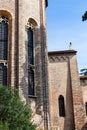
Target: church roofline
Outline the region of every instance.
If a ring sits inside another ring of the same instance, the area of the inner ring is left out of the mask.
[[[78,52],[74,50],[63,50],[61,51],[54,51],[48,52],[49,57],[50,55],[61,54],[76,54]]]
[[[85,79],[83,80],[87,79],[87,76],[80,76],[80,80],[82,80]]]

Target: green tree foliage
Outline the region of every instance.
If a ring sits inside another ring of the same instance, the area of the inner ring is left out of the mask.
[[[32,112],[28,105],[21,101],[18,95],[18,94],[17,90],[14,90],[9,87],[4,86],[0,86],[0,127],[2,127],[2,130],[35,130],[36,126],[36,124],[35,126],[31,120],[32,118]],[[3,128],[3,126],[7,128],[8,129]]]
[[[85,68],[83,69],[80,70],[80,75],[87,76],[87,68]]]
[[[82,21],[86,21],[87,19],[87,10],[82,17]]]

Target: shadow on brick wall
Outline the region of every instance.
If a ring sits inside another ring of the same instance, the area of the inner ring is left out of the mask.
[[[28,60],[27,55],[27,54],[26,52],[25,61],[21,67],[23,71],[23,76],[20,83],[21,88],[22,92],[22,95],[25,100],[26,98],[27,103],[29,101],[28,98],[28,81],[26,80],[28,76],[28,63],[27,58]],[[27,53],[27,46],[28,42],[26,40],[25,42],[25,50]]]
[[[70,67],[70,59],[68,56],[67,65],[67,81],[66,94],[66,107],[65,105],[66,111],[65,109],[66,112],[64,124],[64,129],[62,130],[67,130],[65,129],[70,130],[75,130],[74,118],[73,107],[72,93],[71,79],[71,77],[70,70],[71,72]]]

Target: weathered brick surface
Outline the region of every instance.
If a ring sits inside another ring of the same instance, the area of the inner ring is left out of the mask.
[[[79,78],[77,66],[76,57],[75,56],[71,58],[70,65],[71,72],[72,86],[72,90],[73,104],[74,113],[75,123],[75,129],[80,130],[82,127],[84,123],[85,115],[84,107],[83,103],[82,90],[82,86],[81,88]]]
[[[48,89],[47,70],[48,71],[47,66],[47,60],[48,52],[47,54],[46,29],[45,12],[46,4],[44,0],[38,1],[40,0],[0,0],[0,15],[6,15],[6,16],[10,14],[12,17],[11,22],[9,30],[9,35],[11,39],[11,43],[9,49],[9,56],[12,58],[9,58],[10,65],[9,70],[8,72],[12,74],[9,75],[8,81],[8,83],[9,81],[11,86],[15,86],[18,87],[19,91],[19,94],[22,100],[27,101],[32,108],[34,114],[34,118],[33,118],[40,128],[45,129],[45,128],[48,129]],[[28,48],[28,42],[27,29],[27,25],[29,21],[29,18],[31,18],[35,21],[36,25],[33,29],[34,35],[34,55],[35,59],[34,63],[35,63],[34,69],[35,75],[35,97],[33,98],[29,98],[28,95],[28,58],[27,60],[28,54],[27,52]],[[3,13],[3,11],[4,10],[8,13]],[[42,72],[43,69],[46,70]]]
[[[43,0],[0,0],[0,15],[4,15],[8,17],[9,21],[9,44],[8,53],[9,57],[8,60],[8,85],[18,87],[19,91],[19,94],[22,100],[28,103],[31,107],[33,111],[34,116],[33,118],[34,122],[38,124],[38,129],[47,130],[85,130],[86,128],[86,124],[84,124],[84,119],[86,123],[86,121],[84,107],[87,100],[87,98],[86,93],[87,89],[86,85],[85,87],[80,86],[80,82],[78,73],[78,69],[77,67],[75,51],[70,50],[66,51],[49,53],[49,61],[48,58],[47,46],[46,29],[46,16],[45,12],[46,4],[47,1]],[[35,97],[28,97],[28,52],[27,54],[28,48],[28,42],[27,29],[29,21],[32,17],[33,21],[32,23],[33,25],[34,38],[33,36],[34,42],[34,55],[35,59],[34,63],[35,85]],[[65,117],[61,117],[59,116],[59,112],[58,99],[59,95],[63,95],[64,96],[65,106],[65,113],[66,111]]]
[[[50,104],[51,120],[51,124],[52,130],[56,129],[65,130],[81,130],[81,129],[84,124],[85,115],[83,102],[82,91],[82,87],[80,86],[80,82],[78,72],[76,60],[76,56],[75,54],[76,52],[71,50],[71,54],[70,51],[70,50],[68,51],[50,52],[49,55],[49,82],[50,100]],[[60,117],[59,114],[59,108],[58,99],[59,95],[63,95],[64,96],[65,106],[65,117]]]
[[[85,114],[86,118],[85,119],[85,123],[82,129],[82,130],[86,130],[87,128],[87,122],[86,124],[87,121],[86,108],[85,106],[87,102],[87,76],[81,76],[80,79],[80,83],[82,88],[83,102],[85,109]]]
[[[14,65],[15,67],[14,60],[14,50],[15,52],[14,48],[15,44],[14,39],[15,41],[14,37],[15,33],[15,1],[13,0],[12,1],[8,0],[2,0],[4,1],[0,0],[0,10],[1,14],[0,12],[1,16],[2,14],[7,16],[9,19],[10,22],[11,20],[10,24],[9,28],[10,26],[9,33],[10,33],[9,40],[9,50],[8,48],[9,54],[8,53],[9,57],[9,60],[8,58],[9,64],[8,62],[9,66],[8,67],[10,71],[10,74],[7,75],[11,76],[11,80],[9,76],[8,80],[9,78],[8,84],[12,84],[10,85],[14,86],[14,78],[15,80],[14,75]],[[4,13],[5,12],[7,13]],[[13,37],[10,37],[11,36]]]

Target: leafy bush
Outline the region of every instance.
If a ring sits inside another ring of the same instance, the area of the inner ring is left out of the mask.
[[[28,105],[26,104],[23,103],[25,102],[22,102],[18,95],[18,91],[14,89],[14,90],[9,87],[4,86],[0,86],[0,125],[1,125],[0,127],[6,126],[7,129],[6,130],[35,130],[36,126],[36,124],[35,126],[31,120],[32,118],[32,112]],[[4,129],[5,130],[5,127]]]

